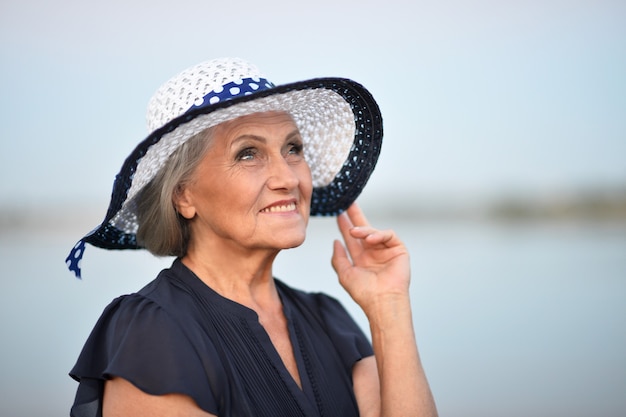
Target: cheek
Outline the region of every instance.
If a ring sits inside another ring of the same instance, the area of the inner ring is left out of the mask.
[[[220,184],[220,193],[223,197],[222,199],[221,210],[226,210],[239,215],[243,214],[256,213],[260,196],[264,187],[264,179],[262,175],[254,174],[249,175],[237,175],[235,178],[229,177]]]
[[[299,173],[300,181],[301,186],[300,187],[303,192],[306,196],[308,200],[311,198],[313,186],[312,185],[312,178],[310,169],[308,163],[303,163]]]

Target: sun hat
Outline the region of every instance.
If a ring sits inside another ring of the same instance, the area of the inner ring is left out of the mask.
[[[110,203],[103,222],[80,240],[72,249],[66,260],[67,267],[80,278],[81,274],[80,263],[87,243],[104,249],[142,249],[136,238],[137,224],[135,200],[140,190],[152,180],[171,154],[188,139],[208,128],[244,115],[269,111],[285,111],[292,116],[303,138],[305,157],[310,167],[314,187],[311,202],[311,215],[336,215],[349,207],[360,194],[374,169],[380,152],[383,133],[380,109],[370,93],[360,83],[344,78],[318,78],[276,86],[253,65],[239,58],[221,58],[198,64],[179,73],[160,87],[149,101],[147,115],[148,135],[126,159],[115,179]]]

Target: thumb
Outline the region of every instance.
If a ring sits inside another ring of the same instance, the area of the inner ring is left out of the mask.
[[[339,240],[335,240],[333,244],[333,254],[331,259],[331,263],[335,272],[339,275],[348,268],[352,266],[351,262],[343,245]]]

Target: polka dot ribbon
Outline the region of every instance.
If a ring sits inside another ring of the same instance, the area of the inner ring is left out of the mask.
[[[209,106],[238,97],[252,94],[256,92],[266,90],[274,87],[274,84],[263,78],[247,78],[228,83],[210,92],[203,97],[197,99],[192,107],[188,111],[192,110],[196,108]]]
[[[66,264],[70,271],[74,273],[76,277],[80,279],[81,275],[80,262],[84,253],[85,247],[85,240],[81,240],[71,249],[70,253],[66,259]]]

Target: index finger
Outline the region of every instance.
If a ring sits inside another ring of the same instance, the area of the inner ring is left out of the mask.
[[[337,218],[338,225],[349,254],[353,257],[360,252],[361,248],[361,244],[359,240],[354,238],[351,234],[351,230],[352,230],[354,226],[351,220],[346,212],[340,214]]]
[[[355,201],[346,211],[346,212],[352,224],[357,227],[370,226],[368,221],[363,212]]]

